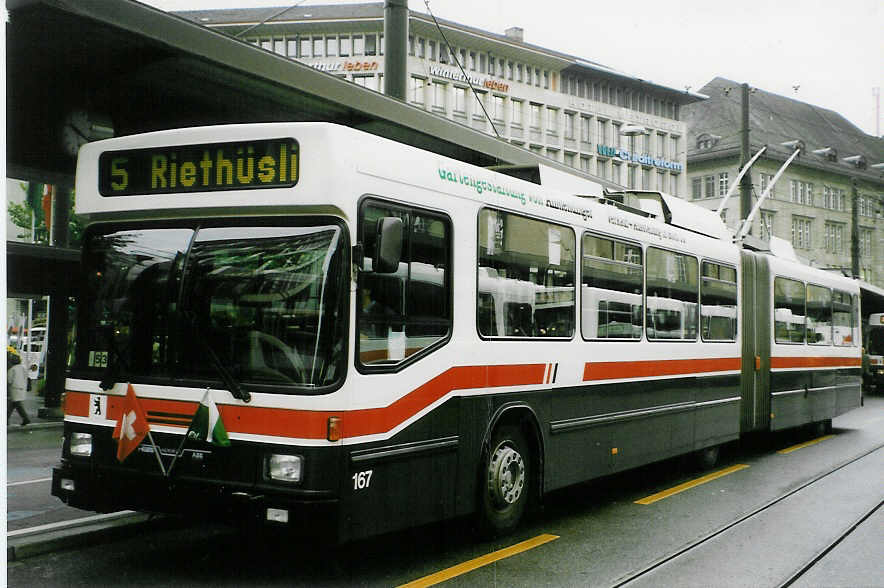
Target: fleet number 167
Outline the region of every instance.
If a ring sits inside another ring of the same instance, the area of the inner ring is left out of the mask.
[[[352,476],[353,484],[353,489],[356,490],[367,489],[370,485],[373,470],[369,470],[356,473]]]

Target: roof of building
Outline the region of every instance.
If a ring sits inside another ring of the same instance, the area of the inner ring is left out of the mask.
[[[203,26],[230,28],[241,25],[243,31],[253,24],[277,24],[316,23],[343,20],[382,20],[384,16],[384,2],[371,2],[367,3],[336,5],[313,5],[305,6],[221,9],[182,11],[173,13]],[[687,104],[707,98],[700,93],[688,92],[636,77],[591,60],[563,53],[536,45],[502,34],[495,33],[447,20],[436,18],[429,14],[408,10],[411,19],[422,20],[434,27],[436,22],[442,27],[453,29],[467,34],[530,51],[555,61],[562,68],[571,71],[589,70],[594,74],[630,83],[650,86],[681,104]]]
[[[780,143],[796,140],[803,141],[805,148],[797,163],[836,172],[860,175],[880,181],[882,174],[871,166],[884,162],[884,139],[866,134],[837,112],[791,98],[754,88],[750,94],[750,139],[753,153],[763,145],[769,146],[766,155],[785,159],[793,150]],[[740,148],[741,91],[740,83],[717,76],[700,90],[710,99],[683,107],[682,115],[688,126],[688,163],[692,163],[722,157],[729,157]],[[697,149],[697,139],[703,135],[711,135],[714,145],[705,149]],[[867,166],[864,170],[858,169],[851,158],[858,155],[865,159]],[[830,161],[822,150],[828,147],[834,150],[836,161]]]

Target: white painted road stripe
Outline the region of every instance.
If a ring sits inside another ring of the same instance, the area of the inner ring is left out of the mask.
[[[53,479],[50,477],[48,478],[43,478],[39,479],[7,483],[7,486],[16,486],[37,483],[49,481]]]

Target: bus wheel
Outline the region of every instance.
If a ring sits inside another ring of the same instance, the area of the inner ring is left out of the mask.
[[[695,453],[695,457],[697,465],[701,470],[707,470],[715,467],[718,461],[720,452],[718,444],[700,450]]]
[[[484,462],[484,480],[481,505],[481,521],[483,529],[493,534],[507,533],[517,526],[525,510],[530,489],[531,463],[528,443],[519,428],[511,425],[499,427],[494,433],[489,452]]]

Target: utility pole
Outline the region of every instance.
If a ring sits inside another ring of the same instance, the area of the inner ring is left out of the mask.
[[[389,96],[400,100],[405,101],[407,96],[408,25],[408,7],[407,0],[385,0],[384,13],[384,41],[385,45],[384,72],[384,93]]]
[[[740,156],[740,170],[744,167],[751,158],[749,134],[749,86],[746,82],[741,85],[741,126],[740,137],[741,141]],[[752,202],[751,198],[752,182],[750,173],[746,173],[740,180],[740,218],[744,220],[748,218],[752,210]]]
[[[859,205],[858,182],[856,178],[852,178],[851,181],[851,239],[851,265],[852,277],[857,280],[860,276],[860,262],[859,239]]]

